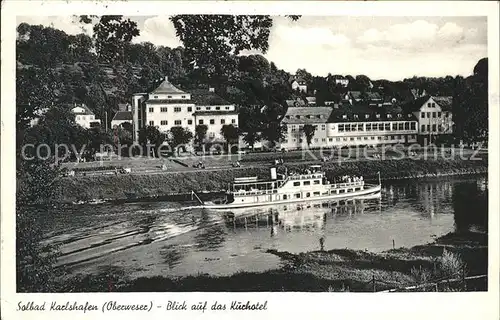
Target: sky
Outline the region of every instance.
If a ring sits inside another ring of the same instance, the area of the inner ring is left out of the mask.
[[[363,74],[375,79],[401,80],[415,75],[431,77],[464,75],[469,76],[478,60],[487,56],[487,17],[404,17],[303,16],[297,21],[278,16],[273,18],[273,24],[269,40],[269,50],[264,55],[269,61],[273,61],[278,67],[293,74],[298,68],[305,69],[314,75],[325,76],[329,73],[333,74],[354,75]],[[174,27],[167,16],[133,16],[128,18],[137,21],[141,35],[132,41],[137,42],[148,41],[156,45],[175,47],[182,45],[176,36]],[[62,30],[69,34],[92,33],[92,26],[82,25],[73,16],[31,16],[18,18],[18,23],[24,22],[49,26]]]

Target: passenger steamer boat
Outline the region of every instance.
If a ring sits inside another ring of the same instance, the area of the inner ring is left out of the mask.
[[[271,180],[259,180],[258,177],[251,177],[235,178],[234,183],[230,185],[226,193],[225,198],[218,201],[206,202],[201,201],[196,193],[192,192],[193,197],[197,198],[203,208],[207,209],[220,210],[247,208],[299,202],[320,201],[351,198],[361,198],[369,196],[380,195],[381,186],[379,173],[378,184],[369,184],[365,183],[362,177],[343,177],[341,182],[331,182],[327,180],[325,173],[319,165],[309,166],[307,172],[278,174],[275,166],[271,168]]]

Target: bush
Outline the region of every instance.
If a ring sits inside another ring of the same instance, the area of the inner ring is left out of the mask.
[[[459,255],[444,249],[442,255],[439,259],[439,263],[440,263],[439,267],[441,276],[446,277],[455,277],[463,275],[465,272],[466,266],[465,264]]]

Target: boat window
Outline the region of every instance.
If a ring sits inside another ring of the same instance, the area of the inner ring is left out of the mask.
[[[320,196],[320,192],[314,192],[313,195],[316,196]]]
[[[354,187],[354,191],[358,191],[362,189],[360,187],[356,187],[355,189]]]
[[[315,185],[320,184],[320,180],[314,180],[314,183]]]
[[[304,186],[309,185],[310,185],[310,181],[304,181],[303,184]]]
[[[325,193],[324,191],[322,195],[328,195],[328,191],[325,191]]]
[[[293,185],[296,186],[300,186],[300,182],[294,182]]]
[[[310,193],[308,193],[310,192],[306,193],[306,197],[310,197]]]
[[[300,193],[296,193],[298,194],[295,194],[295,198],[301,198],[301,194]]]
[[[283,200],[287,200],[287,195],[283,195]]]
[[[337,191],[339,191],[339,193],[345,193],[345,189],[341,189]]]

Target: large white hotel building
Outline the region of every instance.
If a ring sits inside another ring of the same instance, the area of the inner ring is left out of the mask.
[[[134,130],[134,140],[138,141],[138,131],[143,127],[149,125],[158,127],[160,131],[166,132],[175,126],[180,126],[188,129],[194,134],[196,125],[207,125],[208,128],[207,133],[206,142],[219,142],[223,140],[220,132],[223,125],[229,125],[238,126],[238,113],[234,105],[226,101],[219,96],[211,89],[197,89],[186,92],[176,87],[169,82],[167,76],[152,92],[146,93],[138,93],[134,94],[132,101],[133,122]]]

